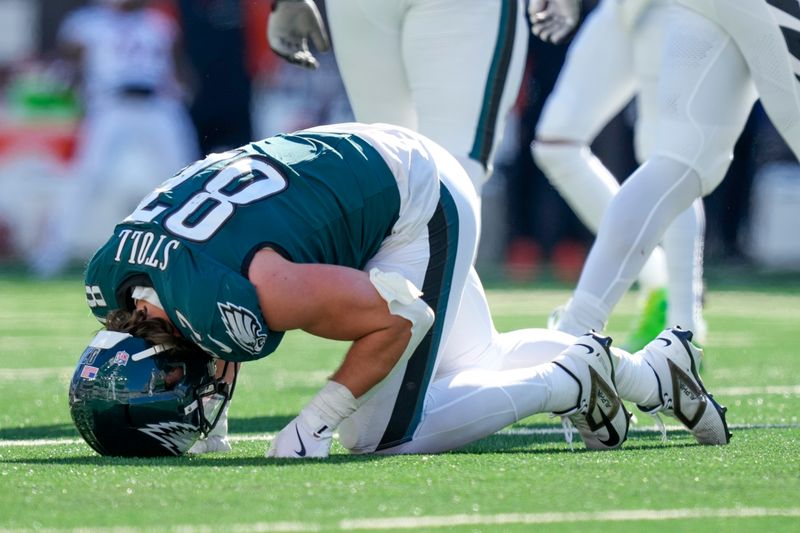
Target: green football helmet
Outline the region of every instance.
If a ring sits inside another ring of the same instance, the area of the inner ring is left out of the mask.
[[[82,437],[96,451],[102,455],[138,457],[171,456],[184,454],[201,435],[207,435],[215,426],[232,394],[232,386],[215,376],[215,365],[212,359],[201,355],[180,360],[171,355],[169,346],[152,344],[142,338],[119,332],[100,331],[81,355],[70,385],[69,398],[71,416]]]

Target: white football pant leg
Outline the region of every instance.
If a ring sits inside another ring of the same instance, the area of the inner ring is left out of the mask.
[[[480,359],[463,368],[454,369],[447,375],[440,377],[429,386],[424,412],[413,440],[383,451],[388,454],[415,453],[434,453],[456,448],[492,434],[521,419],[536,413],[567,409],[575,404],[578,388],[575,381],[550,361],[574,341],[574,337],[559,332],[542,329],[527,329],[494,336],[495,340]]]
[[[800,158],[800,90],[797,79],[800,74],[800,43],[785,36],[781,28],[796,32],[800,32],[800,8],[796,2],[776,3],[772,5],[765,0],[738,0],[734,2],[723,0],[678,0],[681,4],[696,10],[723,28],[734,40],[745,60],[763,106],[772,123],[793,151],[796,157]]]
[[[635,93],[637,86],[633,65],[631,34],[620,23],[617,1],[605,0],[589,15],[570,45],[565,62],[552,93],[546,103],[537,127],[537,139],[569,140],[587,144],[594,140],[606,123],[628,103]],[[598,62],[597,57],[603,57],[603,62]]]
[[[589,145],[605,125],[620,111],[636,92],[642,56],[649,55],[651,64],[657,61],[652,55],[660,51],[652,38],[647,38],[653,31],[653,27],[636,34],[625,26],[617,2],[606,0],[590,14],[571,44],[565,63],[553,92],[547,101],[537,128],[537,138],[532,147],[533,156],[550,181],[585,225],[596,234],[604,213],[619,188],[618,181],[591,151]],[[638,282],[645,288],[664,286],[667,282],[667,268],[662,249],[656,247],[641,271]],[[645,112],[638,121],[648,120],[652,117]],[[637,122],[637,131],[650,132],[651,128],[639,128]],[[596,61],[599,56],[606,58],[601,64]],[[634,50],[637,54],[638,63],[634,62]]]
[[[586,263],[572,301],[568,305],[559,327],[571,333],[604,328],[610,312],[630,285],[644,258],[662,238],[669,224],[696,199],[713,190],[722,178],[729,165],[733,146],[744,125],[755,97],[747,66],[732,39],[716,25],[693,11],[676,6],[668,20],[662,69],[659,85],[658,132],[651,159],[634,173],[611,204]]]
[[[443,359],[442,354],[453,329],[467,281],[472,275],[472,266],[476,252],[479,231],[478,200],[475,190],[464,171],[453,157],[438,145],[422,140],[435,166],[420,162],[418,167],[411,167],[412,188],[417,173],[428,181],[432,170],[437,174],[447,189],[441,194],[451,196],[457,215],[457,221],[447,217],[446,231],[430,235],[430,226],[409,242],[400,247],[384,246],[366,266],[368,270],[374,267],[386,272],[398,272],[425,291],[426,276],[430,274],[432,278],[442,275],[447,276],[448,264],[433,264],[433,260],[443,260],[431,255],[431,243],[437,240],[446,239],[448,259],[453,254],[450,246],[455,245],[455,254],[451,276],[442,278],[441,291],[448,290],[446,301],[439,301],[434,308],[436,319],[430,333],[429,347],[399,363],[377,387],[369,392],[369,397],[356,412],[338,426],[341,444],[355,453],[367,453],[388,445],[383,441],[394,442],[398,431],[406,432],[402,440],[410,439],[417,427],[427,399],[426,392]],[[491,322],[476,324],[471,333],[479,340],[484,334],[491,336]],[[407,415],[407,424],[396,424],[395,417],[398,413]],[[415,374],[413,382],[406,380],[406,371],[425,373]],[[432,298],[434,294],[422,296]]]
[[[705,230],[705,221],[702,199],[697,199],[689,209],[679,214],[667,230],[661,243],[666,261],[668,296],[667,325],[677,325],[693,331],[702,338],[705,332],[705,323],[702,316],[703,280],[703,257]],[[662,62],[663,37],[672,8],[672,2],[654,2],[643,14],[633,30],[633,62],[639,84],[636,105],[638,118],[634,130],[637,159],[640,163],[647,160],[653,151],[657,136],[658,118],[658,86]],[[652,254],[639,277],[639,284],[653,259]]]
[[[352,109],[357,121],[364,123],[387,123],[406,127],[413,130],[418,130],[417,118],[409,82],[404,65],[402,34],[403,14],[406,8],[405,2],[373,2],[334,1],[326,3],[326,11],[337,62]]]
[[[662,68],[658,90],[658,133],[651,156],[660,155],[682,162],[696,171],[702,179],[702,195],[710,194],[723,178],[730,164],[734,145],[743,128],[756,97],[748,66],[732,38],[716,24],[696,12],[681,6],[674,6],[667,21]]]
[[[507,114],[515,102],[523,74],[527,49],[528,31],[522,2],[486,2],[482,0],[450,0],[435,2],[415,2],[400,0],[393,2],[328,2],[327,8],[331,34],[340,70],[356,119],[361,122],[383,122],[401,125],[420,132],[451,152],[465,169],[479,191],[491,171],[491,161],[502,136]]]

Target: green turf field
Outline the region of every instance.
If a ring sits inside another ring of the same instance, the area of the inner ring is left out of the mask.
[[[729,407],[728,420],[734,435],[729,447],[700,447],[685,431],[670,429],[668,443],[662,443],[649,416],[641,414],[623,450],[601,453],[568,449],[558,420],[539,415],[454,453],[383,458],[348,456],[337,444],[329,461],[274,461],[262,456],[269,440],[311,397],[340,359],[345,345],[290,332],[278,353],[244,368],[231,413],[232,454],[141,461],[99,457],[80,440],[71,423],[67,407],[67,385],[77,358],[97,326],[85,306],[80,276],[53,282],[35,282],[16,275],[0,277],[0,530],[155,531],[327,531],[332,530],[577,531],[800,531],[800,286],[787,281],[769,287],[746,284],[711,286],[706,312],[710,330],[704,374],[706,385],[721,403]],[[566,289],[515,289],[499,286],[488,291],[499,330],[543,325],[551,308],[567,299]],[[632,319],[633,298],[625,299],[610,327],[612,335],[621,334]]]

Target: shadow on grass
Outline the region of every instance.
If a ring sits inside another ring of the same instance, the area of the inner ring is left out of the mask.
[[[531,433],[500,433],[486,437],[461,449],[467,453],[481,453],[485,451],[498,452],[506,449],[511,450],[544,444],[564,443],[565,437],[556,424],[535,423],[531,424],[516,424],[511,429]],[[79,438],[80,436],[73,424],[53,424],[47,425],[0,428],[0,440],[16,440],[20,441],[46,439]],[[233,416],[229,422],[229,434],[236,435],[275,433],[284,428],[294,417],[289,415],[241,418]],[[644,441],[649,447],[653,443],[661,440],[661,434],[656,431],[643,431],[632,428],[624,447],[629,449]],[[575,433],[574,440],[576,449],[581,445],[579,436]],[[670,435],[688,435],[687,432],[671,432]],[[736,432],[759,428],[741,428],[736,428]]]
[[[86,455],[67,457],[20,458],[0,460],[3,463],[63,465],[161,467],[165,466],[183,468],[234,466],[249,466],[278,467],[306,465],[321,461],[317,459],[268,459],[262,456],[246,457],[217,454],[208,455],[154,458],[138,458],[104,457],[91,453]],[[598,453],[584,448],[578,436],[574,439],[574,451],[566,447],[561,432],[548,432],[525,434],[503,433],[492,435],[453,451],[447,452],[442,455],[476,455],[489,454],[542,455]],[[662,442],[660,432],[635,432],[622,448],[626,451],[637,450],[645,452],[656,452],[665,448],[689,448],[701,445],[693,442]],[[282,428],[293,418],[286,416],[231,419],[231,435],[277,431]],[[0,431],[0,436],[7,439],[9,434],[20,440],[51,437],[70,428],[67,436],[78,437],[72,426],[55,425],[30,428],[7,429]],[[328,464],[345,464],[370,462],[388,459],[391,455],[359,455],[335,454],[324,461]],[[541,423],[513,426],[518,430],[554,430],[554,425]]]
[[[4,428],[0,429],[0,440],[27,440],[48,439],[71,438],[78,438],[79,435],[74,425],[70,424],[50,424],[52,425],[29,426],[10,428]]]
[[[73,438],[79,438],[80,436],[73,424],[52,424],[45,425],[4,428],[0,428],[0,440],[27,440]],[[279,431],[295,417],[291,416],[266,416],[264,417],[238,418],[231,418],[229,422],[229,430],[231,434],[268,433]]]

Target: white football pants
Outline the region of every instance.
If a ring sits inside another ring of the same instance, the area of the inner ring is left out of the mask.
[[[462,167],[446,150],[420,135],[393,126],[335,125],[336,132],[348,128],[365,138],[383,155],[397,179],[402,203],[397,225],[365,268],[399,273],[423,290],[423,299],[435,313],[435,321],[426,335],[380,384],[367,393],[364,403],[338,427],[341,444],[355,453],[430,453],[456,448],[488,435],[533,413],[566,410],[577,404],[578,387],[574,379],[550,361],[574,341],[574,337],[557,331],[528,329],[501,334],[494,328],[482,285],[472,269],[479,234],[478,197]],[[618,353],[618,379],[627,398],[640,403],[653,403],[659,394],[654,372],[637,356]],[[438,193],[430,191],[431,183],[437,185]]]
[[[400,125],[422,133],[449,151],[466,170],[478,192],[491,173],[493,156],[503,134],[506,118],[516,99],[524,70],[529,32],[522,0],[405,0],[384,1],[364,0],[327,0],[326,8],[338,66],[356,119],[364,123],[380,122]]]
[[[664,55],[658,90],[658,120],[656,142],[650,159],[629,178],[611,203],[588,259],[572,300],[568,305],[560,326],[564,331],[579,332],[589,328],[602,329],[612,308],[627,290],[648,254],[659,241],[672,220],[698,198],[713,191],[724,176],[732,157],[732,150],[757,96],[761,99],[769,117],[796,155],[800,157],[800,99],[798,87],[795,43],[786,41],[779,26],[800,30],[800,8],[796,2],[775,2],[789,11],[770,6],[765,0],[680,0],[668,22],[665,31]]]
[[[537,128],[537,137],[532,146],[534,157],[553,185],[590,230],[597,234],[603,215],[620,187],[617,180],[591,151],[590,144],[608,122],[636,95],[635,151],[639,162],[646,160],[654,148],[658,113],[658,80],[661,61],[663,31],[670,13],[671,0],[656,0],[649,2],[644,10],[634,15],[626,13],[626,5],[613,0],[604,0],[587,18],[572,43],[556,86],[548,100]],[[656,286],[668,285],[669,302],[667,322],[695,331],[702,328],[702,263],[704,232],[703,201],[698,199],[691,208],[678,215],[668,229],[660,247],[656,247],[638,274],[640,287],[646,291]]]

